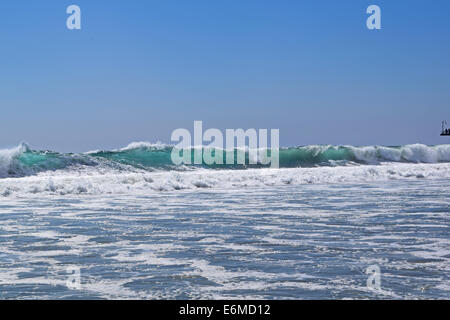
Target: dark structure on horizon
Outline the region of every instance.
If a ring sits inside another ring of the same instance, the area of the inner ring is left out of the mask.
[[[450,129],[447,128],[446,130],[445,125],[446,127],[447,123],[444,119],[444,121],[442,121],[442,129],[441,136],[450,136]]]

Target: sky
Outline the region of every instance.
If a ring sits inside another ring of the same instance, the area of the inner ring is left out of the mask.
[[[450,2],[446,0],[398,0],[394,1],[328,0],[287,1],[283,0],[200,0],[184,1],[50,0],[42,1],[6,0],[0,3],[0,148],[9,148],[25,141],[34,149],[70,152],[120,148],[134,141],[170,142],[171,133],[178,128],[193,130],[193,120],[202,120],[204,128],[279,129],[281,146],[294,146],[316,144],[353,145],[397,145],[413,143],[436,144],[450,143],[450,138],[439,136],[442,120],[450,120]],[[68,30],[66,8],[73,3],[81,8],[81,30]],[[373,3],[381,8],[381,30],[368,30],[366,8]]]

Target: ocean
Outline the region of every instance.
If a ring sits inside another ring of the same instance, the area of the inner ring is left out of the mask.
[[[419,144],[393,147],[311,146],[284,148],[280,150],[280,169],[268,168],[262,165],[194,166],[172,166],[170,159],[171,146],[161,144],[133,143],[123,149],[72,154],[33,150],[25,144],[0,152],[0,299],[359,299],[450,299],[450,145],[427,146]],[[373,283],[373,270],[378,270]]]

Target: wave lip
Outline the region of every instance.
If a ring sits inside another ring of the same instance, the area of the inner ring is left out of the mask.
[[[10,176],[10,174],[14,172],[14,168],[21,165],[17,160],[18,156],[26,152],[31,151],[28,145],[22,142],[20,145],[14,148],[10,149],[6,149],[0,150],[0,178],[4,178]]]
[[[64,154],[48,151],[35,151],[29,148],[27,144],[23,143],[20,145],[11,149],[0,150],[0,178],[19,177],[34,175],[40,172],[62,170],[79,166],[95,166],[99,164],[94,158],[79,154]]]
[[[413,144],[397,147],[369,146],[365,147],[350,147],[352,150],[356,158],[360,161],[365,162],[370,164],[380,162],[398,162],[421,163],[431,163],[450,162],[450,145],[427,146],[422,144]]]
[[[174,146],[159,143],[135,142],[124,148],[110,151],[95,151],[79,154],[64,154],[48,151],[37,151],[30,149],[28,145],[22,144],[12,149],[0,150],[0,178],[19,177],[34,175],[47,171],[68,170],[78,170],[95,167],[99,170],[115,169],[124,172],[136,172],[136,170],[153,171],[183,171],[201,168],[208,169],[236,169],[265,168],[263,164],[249,165],[230,164],[222,165],[210,165],[204,164],[193,166],[175,166],[171,160],[171,154]],[[360,147],[352,146],[314,145],[309,146],[280,148],[279,153],[280,168],[353,166],[364,165],[375,165],[386,162],[411,163],[441,163],[450,162],[450,145],[427,146],[422,144],[413,144],[396,147],[376,146],[364,146]],[[247,162],[251,154],[248,149],[237,149],[233,150],[215,149],[214,152],[221,152],[225,159],[227,153],[233,152],[236,160],[237,152],[244,152]],[[192,153],[199,148],[191,148]]]

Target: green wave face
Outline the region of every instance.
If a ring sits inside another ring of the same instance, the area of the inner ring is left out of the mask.
[[[358,161],[351,150],[346,147],[333,147],[311,146],[306,147],[284,149],[280,151],[280,167],[287,167],[309,166],[320,165],[325,165],[330,164],[331,161],[347,161],[356,162]]]
[[[34,151],[23,145],[14,149],[0,151],[0,178],[22,176],[49,170],[59,170],[69,168],[96,166],[105,166],[128,171],[131,168],[149,170],[175,170],[180,168],[174,165],[171,159],[172,146],[154,147],[139,147],[113,151],[103,151],[86,154],[64,154],[52,152]],[[450,145],[428,146],[418,144],[398,147],[369,146],[365,147],[341,146],[312,146],[283,148],[279,150],[279,163],[282,168],[347,165],[352,164],[377,164],[381,162],[422,162],[427,163],[450,162]],[[223,163],[226,163],[226,156],[232,154],[235,160],[234,164],[223,164],[209,165],[205,163],[189,166],[213,169],[236,169],[268,167],[270,165],[254,164],[249,164],[250,153],[241,150],[225,151],[216,149],[212,151],[213,155],[219,154],[223,159]],[[246,165],[238,164],[237,159],[239,154],[244,156]],[[190,150],[192,160],[194,158],[194,153],[202,150]]]
[[[108,160],[117,163],[125,165],[129,165],[137,168],[148,169],[148,168],[161,169],[168,168],[172,166],[171,155],[171,148],[167,147],[161,149],[155,148],[138,148],[129,150],[121,151],[110,151],[94,153],[89,155],[94,158],[100,158]]]
[[[345,147],[333,148],[327,148],[323,150],[307,147],[302,148],[293,148],[281,149],[279,152],[280,166],[285,168],[302,166],[309,167],[317,165],[329,165],[331,161],[357,161],[351,151]],[[96,158],[102,158],[122,164],[129,165],[139,168],[171,169],[175,168],[171,159],[172,147],[166,147],[162,149],[148,148],[141,148],[116,152],[101,152],[89,155]],[[242,150],[225,151],[220,149],[211,150],[212,157],[222,157],[222,164],[207,165],[203,160],[202,164],[192,165],[193,166],[218,169],[223,168],[233,168],[237,169],[242,168],[255,168],[268,167],[271,165],[255,164],[250,164],[250,153]],[[237,160],[240,155],[245,159],[245,165],[239,164]],[[234,163],[227,163],[227,157],[233,155]],[[192,164],[195,154],[196,150],[190,150]],[[271,153],[269,149],[266,154],[271,157]],[[180,155],[183,154],[181,150]]]

